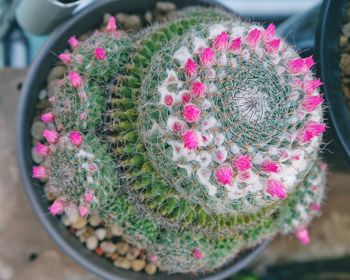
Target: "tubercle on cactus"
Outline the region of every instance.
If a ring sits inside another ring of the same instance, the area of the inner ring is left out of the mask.
[[[279,233],[297,233],[302,242],[306,243],[305,233],[301,234],[314,216],[318,215],[324,192],[325,178],[319,163],[315,162],[321,135],[325,129],[322,118],[322,96],[317,92],[321,82],[314,79],[310,70],[314,62],[312,58],[302,59],[275,35],[274,24],[265,29],[258,26],[252,26],[215,9],[194,8],[183,11],[179,18],[167,23],[152,27],[130,38],[117,29],[116,20],[111,17],[102,31],[93,33],[89,39],[79,41],[74,37],[69,40],[72,52],[59,57],[67,68],[67,76],[53,87],[52,114],[45,117],[47,127],[43,143],[39,143],[36,149],[44,158],[43,163],[32,170],[35,177],[55,187],[58,198],[49,209],[53,215],[60,215],[71,202],[82,217],[97,212],[106,224],[117,222],[123,230],[123,238],[146,251],[148,255],[163,271],[196,273],[215,270],[228,262],[239,252]]]

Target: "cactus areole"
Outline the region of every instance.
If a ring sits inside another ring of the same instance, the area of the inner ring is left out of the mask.
[[[51,83],[50,108],[41,118],[46,127],[42,143],[38,143],[35,149],[44,159],[40,166],[33,166],[33,177],[52,186],[58,198],[49,208],[53,215],[63,214],[65,205],[75,205],[83,217],[96,213],[108,224],[117,223],[123,231],[123,238],[146,252],[147,258],[154,259],[160,270],[172,273],[197,273],[212,272],[234,259],[238,253],[280,233],[293,233],[304,244],[310,242],[307,227],[313,217],[319,214],[325,187],[325,166],[317,159],[324,130],[322,99],[318,89],[321,83],[311,71],[314,62],[312,57],[302,58],[284,41],[275,35],[275,27],[272,23],[266,29],[258,25],[244,22],[218,9],[193,7],[183,10],[171,21],[150,27],[137,34],[125,34],[112,16],[106,25],[81,42],[73,34],[69,41],[72,51],[57,55],[67,69],[64,79]]]

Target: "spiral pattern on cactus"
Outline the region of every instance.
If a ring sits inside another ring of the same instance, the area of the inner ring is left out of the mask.
[[[145,250],[149,258],[156,256],[157,265],[162,271],[188,273],[210,272],[232,260],[238,253],[280,233],[294,232],[307,243],[306,225],[317,215],[324,196],[325,180],[325,168],[317,159],[324,127],[323,120],[322,97],[319,92],[320,81],[315,79],[310,69],[314,63],[312,57],[300,58],[294,50],[274,34],[274,24],[266,28],[246,23],[217,9],[195,7],[186,9],[169,22],[152,26],[133,36],[127,35],[117,29],[116,21],[112,16],[105,27],[93,33],[85,40],[70,39],[72,51],[61,54],[59,58],[67,67],[66,77],[50,85],[50,101],[53,107],[41,117],[47,128],[44,133],[45,143],[38,143],[35,150],[45,158],[41,165],[33,167],[33,177],[44,182],[54,190],[58,198],[49,209],[56,216],[71,207],[78,208],[82,217],[97,212],[106,224],[117,223],[123,231],[123,238],[132,244]]]

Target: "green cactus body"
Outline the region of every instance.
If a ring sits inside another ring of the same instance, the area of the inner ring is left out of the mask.
[[[150,27],[133,36],[124,35],[115,29],[114,19],[110,18],[105,31],[96,32],[76,47],[67,58],[67,78],[51,87],[52,108],[55,118],[51,121],[58,133],[46,132],[47,146],[38,148],[45,158],[41,166],[34,167],[34,177],[44,180],[55,190],[58,199],[50,208],[51,213],[60,214],[60,206],[79,208],[80,214],[98,213],[106,224],[117,223],[123,231],[123,238],[132,244],[145,250],[148,257],[157,256],[156,262],[161,271],[187,273],[211,272],[232,260],[238,253],[280,233],[295,233],[305,244],[308,240],[305,228],[318,212],[325,190],[325,171],[317,156],[324,127],[322,113],[322,98],[318,92],[319,80],[314,80],[310,69],[313,64],[312,58],[301,59],[287,44],[275,36],[273,24],[266,29],[256,25],[248,24],[219,10],[195,7],[180,12],[177,17],[166,23]]]

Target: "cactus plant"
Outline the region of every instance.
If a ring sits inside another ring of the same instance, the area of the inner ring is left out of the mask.
[[[109,18],[107,25],[84,40],[70,39],[72,51],[61,54],[59,58],[67,67],[66,77],[50,85],[51,107],[41,117],[47,128],[44,132],[45,143],[38,143],[35,151],[45,158],[40,166],[33,166],[33,176],[51,187],[58,197],[50,207],[50,212],[55,215],[63,213],[68,206],[78,207],[81,217],[97,212],[106,224],[117,223],[123,231],[123,238],[132,244],[145,250],[149,258],[156,262],[160,270],[170,272],[191,273],[210,272],[226,264],[240,252],[280,233],[295,233],[302,243],[307,244],[309,239],[306,228],[313,217],[319,214],[325,187],[325,165],[317,159],[324,130],[322,98],[318,90],[320,83],[310,70],[314,63],[312,57],[302,58],[287,44],[275,35],[273,23],[266,28],[242,21],[217,9],[195,7],[184,10],[168,22],[152,26],[139,33],[128,35],[118,30],[114,17]]]

